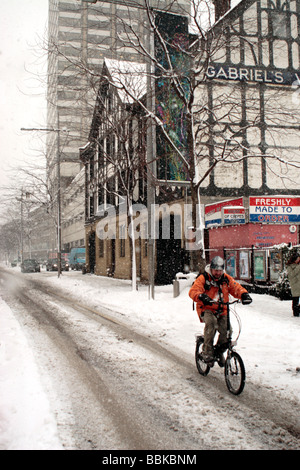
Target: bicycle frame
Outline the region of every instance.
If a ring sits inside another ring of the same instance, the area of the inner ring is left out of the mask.
[[[218,302],[219,307],[226,305],[227,311],[227,344],[226,344],[227,354],[225,361],[225,366],[224,370],[226,386],[231,393],[238,396],[244,389],[246,375],[245,372],[245,368],[241,357],[233,348],[237,343],[241,330],[241,325],[239,317],[236,312],[234,312],[238,322],[239,330],[236,340],[232,342],[232,332],[230,318],[230,305],[240,302],[236,300],[232,302]],[[201,335],[196,338],[196,349],[195,354],[196,364],[198,371],[202,376],[206,376],[209,372],[214,363],[211,365],[203,360],[201,350],[204,341],[204,337]],[[219,362],[216,354],[214,358],[214,362]]]
[[[241,330],[241,326],[240,321],[238,316],[236,314],[236,317],[238,321],[239,328],[239,332],[237,337],[235,341],[232,341],[232,334],[230,318],[230,311],[231,313],[230,305],[232,305],[240,302],[238,301],[240,300],[235,300],[231,302],[221,303],[224,305],[226,305],[227,309],[227,335],[228,345],[228,349],[232,349],[235,345],[236,346],[238,338],[239,338]]]

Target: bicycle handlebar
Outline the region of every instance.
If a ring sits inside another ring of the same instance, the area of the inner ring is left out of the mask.
[[[216,301],[212,300],[212,302],[221,306],[222,305],[231,305],[237,303],[241,302],[240,301],[238,298],[237,300],[235,300],[231,302]]]

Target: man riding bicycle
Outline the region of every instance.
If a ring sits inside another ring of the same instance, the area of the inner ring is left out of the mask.
[[[206,266],[204,274],[200,274],[195,281],[188,294],[196,304],[196,308],[200,321],[205,323],[204,333],[203,354],[203,360],[212,366],[214,363],[214,349],[213,344],[216,331],[219,331],[219,336],[216,347],[217,355],[220,357],[218,361],[220,365],[224,365],[224,361],[223,354],[227,348],[227,306],[219,304],[229,302],[229,294],[236,298],[241,300],[243,304],[250,304],[252,300],[246,289],[242,286],[224,271],[224,261],[221,257],[217,256],[212,259],[210,265]]]

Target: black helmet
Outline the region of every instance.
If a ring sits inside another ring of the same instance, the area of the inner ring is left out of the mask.
[[[224,270],[224,261],[220,256],[216,256],[211,260],[210,267],[211,269],[222,270]]]

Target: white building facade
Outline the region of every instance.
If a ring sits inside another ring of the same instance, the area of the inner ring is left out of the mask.
[[[201,177],[206,172],[213,161],[218,161],[214,169],[201,185],[201,193],[214,203],[214,199],[241,196],[280,194],[300,195],[300,132],[299,95],[300,75],[299,52],[300,1],[244,0],[225,15],[212,29],[212,52],[206,72],[206,80],[199,88],[199,95],[196,101],[201,117],[202,130],[195,129],[199,136],[197,143],[199,152],[202,156],[198,170]]]

